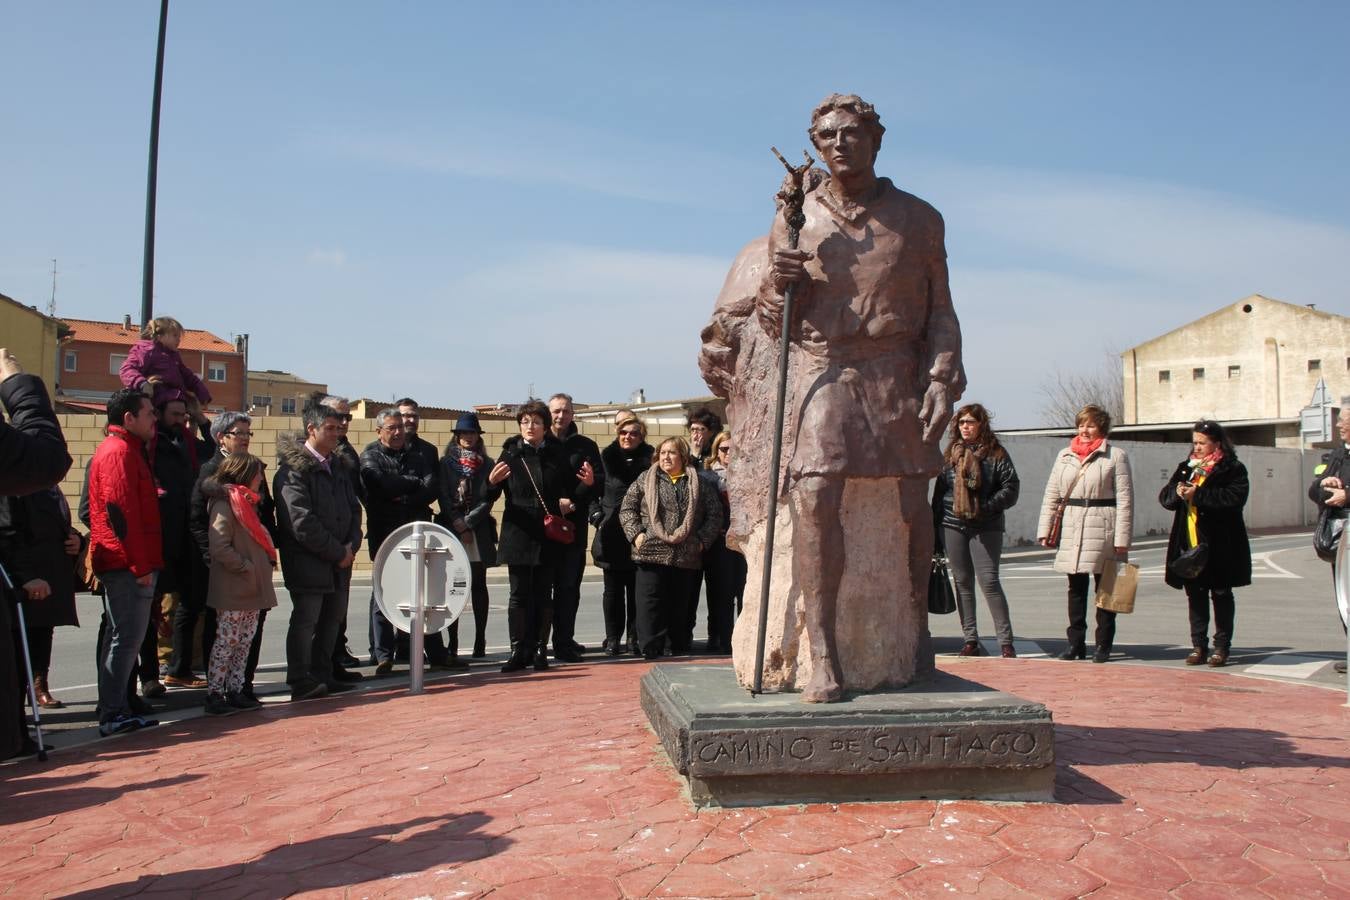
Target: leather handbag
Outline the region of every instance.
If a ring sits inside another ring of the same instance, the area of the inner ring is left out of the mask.
[[[938,552],[933,557],[928,588],[928,610],[930,614],[945,615],[956,611],[956,597],[946,556]]]
[[[1183,581],[1187,581],[1197,578],[1203,571],[1208,562],[1209,548],[1207,543],[1201,542],[1175,558],[1167,564],[1167,569],[1170,574]]]
[[[562,515],[555,515],[549,511],[546,503],[535,481],[526,461],[522,458],[521,463],[545,512],[543,522],[545,538],[558,544],[570,545],[575,541],[576,535],[575,525]]]
[[[1114,561],[1107,564],[1103,571],[1095,601],[1096,608],[1122,614],[1133,613],[1138,584],[1139,566],[1128,562]]]
[[[1080,462],[1080,467],[1064,496],[1058,502],[1049,524],[1045,546],[1052,548],[1057,548],[1060,542],[1064,513],[1073,490],[1084,473],[1086,466]]]
[[[1314,549],[1318,557],[1325,562],[1334,563],[1339,543],[1342,537],[1346,520],[1344,511],[1331,507],[1322,507],[1313,535]]]

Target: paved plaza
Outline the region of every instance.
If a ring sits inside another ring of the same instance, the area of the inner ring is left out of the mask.
[[[431,897],[934,896],[956,893],[1000,897],[1350,897],[1350,717],[1342,677],[1330,672],[1343,639],[1330,606],[1324,565],[1313,558],[1304,533],[1257,538],[1257,583],[1239,593],[1236,664],[1222,670],[1184,668],[1185,604],[1147,575],[1135,616],[1122,618],[1117,660],[1106,666],[1049,659],[1062,645],[1062,577],[1048,571],[1044,554],[1012,552],[1004,568],[1023,659],[959,659],[955,616],[933,618],[939,669],[1046,704],[1055,715],[1057,755],[1056,804],[915,802],[693,811],[638,706],[638,681],[651,664],[631,659],[589,661],[524,675],[499,675],[500,647],[465,674],[430,675],[425,695],[408,696],[405,676],[367,681],[358,693],[295,704],[284,702],[281,684],[264,685],[265,709],[218,720],[200,717],[200,691],[174,691],[162,702],[164,726],[128,736],[99,741],[88,724],[93,695],[76,683],[89,651],[81,646],[58,665],[69,708],[50,715],[52,756],[0,766],[0,894],[7,896]],[[353,591],[351,634],[362,635],[364,595]],[[1143,540],[1137,558],[1149,573],[1162,550]],[[279,679],[277,649],[264,654],[267,681]],[[579,636],[594,647],[598,622],[584,618]],[[590,583],[583,611],[598,605]]]
[[[297,704],[270,704],[262,711],[221,719],[196,718],[5,768],[0,784],[0,892],[10,896],[428,897],[934,896],[951,893],[1003,897],[1346,897],[1350,887],[1350,713],[1338,691],[1217,672],[1038,660],[940,659],[940,669],[1048,704],[1055,716],[1058,754],[1056,804],[915,802],[693,811],[636,704],[638,680],[650,664],[638,661],[570,666],[520,677],[484,672],[433,682],[421,697],[393,688]]]

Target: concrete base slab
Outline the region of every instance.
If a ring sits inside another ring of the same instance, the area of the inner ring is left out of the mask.
[[[641,704],[674,767],[685,777],[695,806],[745,806],[795,803],[924,799],[1052,801],[1054,784],[1054,735],[1051,714],[1045,706],[942,672],[927,682],[896,690],[859,694],[836,704],[807,704],[795,692],[752,696],[738,686],[731,666],[668,664],[653,667],[641,680]]]

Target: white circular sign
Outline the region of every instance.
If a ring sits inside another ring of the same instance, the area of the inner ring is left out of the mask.
[[[445,628],[459,617],[469,596],[471,580],[470,564],[464,548],[451,531],[432,522],[412,522],[395,529],[379,548],[373,563],[373,585],[376,604],[387,619],[400,631],[411,632],[413,613],[414,558],[420,535],[424,592],[424,633],[430,634]]]

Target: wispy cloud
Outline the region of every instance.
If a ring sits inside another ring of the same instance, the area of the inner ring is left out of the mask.
[[[340,249],[328,249],[314,248],[307,253],[306,260],[309,264],[339,268],[345,266],[347,259],[347,253]]]
[[[483,116],[475,113],[468,128],[393,130],[373,134],[354,131],[311,135],[309,146],[355,160],[438,175],[501,180],[519,184],[563,187],[624,199],[697,208],[720,207],[744,168],[737,159],[686,144],[670,145],[640,139],[627,132],[599,130],[541,118]],[[699,190],[690,189],[696,178]]]

